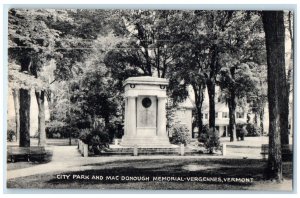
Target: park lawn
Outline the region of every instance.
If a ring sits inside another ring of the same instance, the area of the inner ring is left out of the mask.
[[[250,159],[184,159],[157,159],[121,161],[107,163],[91,164],[85,166],[91,169],[72,172],[60,172],[43,174],[13,179],[7,181],[7,188],[14,188],[63,189],[130,189],[167,190],[245,190],[266,182],[264,178],[264,173],[266,161]],[[188,178],[222,178],[221,182],[217,181],[172,181],[153,181],[153,177],[170,177],[187,179]],[[130,181],[111,179],[117,176],[140,176],[149,177],[151,181]],[[284,162],[283,169],[284,178],[288,180],[292,179],[292,162]],[[225,182],[223,178],[253,178],[253,182]],[[81,175],[89,176],[89,179],[57,179],[57,175],[71,175],[70,177]],[[103,176],[104,180],[91,179],[92,175],[97,176]],[[105,179],[107,176],[111,176],[109,180]]]
[[[7,171],[20,169],[32,167],[38,165],[43,164],[39,162],[31,162],[23,161],[19,161],[15,163],[12,163],[8,162],[7,165],[7,170],[9,170]]]

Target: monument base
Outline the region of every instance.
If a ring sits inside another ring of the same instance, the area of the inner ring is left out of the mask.
[[[155,136],[157,137],[123,137],[120,143],[120,146],[129,147],[150,148],[169,148],[173,146],[169,141],[170,140],[166,137],[159,137]]]

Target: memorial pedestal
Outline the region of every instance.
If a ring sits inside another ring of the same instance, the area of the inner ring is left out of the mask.
[[[132,77],[127,79],[124,84],[125,90],[125,127],[124,135],[120,144],[121,146],[132,147],[136,146],[139,147],[143,147],[162,148],[171,146],[167,133],[166,128],[166,87],[168,84],[167,79],[146,76],[144,77]]]

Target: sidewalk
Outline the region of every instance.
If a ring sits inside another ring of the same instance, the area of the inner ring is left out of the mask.
[[[239,147],[250,148],[248,147],[255,148],[261,148],[261,145],[264,144],[268,144],[269,138],[268,140],[268,136],[260,136],[256,137],[246,137],[245,136],[244,141],[239,141],[235,140],[234,142],[230,142],[230,137],[221,137],[220,139],[221,143],[225,143],[227,146],[232,147]]]

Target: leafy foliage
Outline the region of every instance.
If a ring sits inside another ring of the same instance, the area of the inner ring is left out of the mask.
[[[109,146],[109,136],[107,132],[103,127],[99,126],[98,128],[94,129],[84,129],[80,132],[79,139],[83,141],[86,145],[87,143],[89,147],[89,151],[90,151],[97,155],[98,154],[102,153],[101,152],[106,150]]]
[[[173,144],[184,144],[185,146],[190,143],[191,139],[190,137],[190,133],[188,129],[187,129],[185,125],[177,124],[175,124],[171,129],[170,131],[172,132],[172,137],[170,137],[170,142]]]
[[[7,132],[7,141],[11,142],[15,140],[16,136],[16,134],[14,130],[10,129],[8,129]]]
[[[209,134],[209,126],[207,125],[205,125],[202,127],[202,131],[201,131],[199,136],[198,139],[199,142],[204,143],[207,141]]]
[[[248,133],[245,135],[251,137],[259,136],[261,135],[261,131],[259,127],[258,127],[253,124],[249,123],[246,125],[246,129]]]
[[[243,141],[245,136],[247,136],[248,132],[246,128],[246,125],[244,124],[237,124],[236,128],[236,132],[237,140],[239,140],[239,139]]]
[[[208,152],[209,153],[211,154],[219,150],[220,150],[220,143],[219,132],[217,130],[213,130],[211,127],[208,131],[208,137],[204,144],[204,145]]]
[[[48,28],[45,22],[48,16],[53,14],[47,10],[39,10],[11,9],[9,12],[9,28],[8,32],[9,36],[9,46],[8,50],[9,60],[9,81],[12,88],[19,89],[19,88],[28,89],[34,88],[37,90],[45,89],[48,87],[44,81],[32,79],[38,77],[38,73],[45,64],[49,63],[54,49],[55,40],[57,40],[59,36],[59,31]]]
[[[258,91],[257,83],[258,85],[258,79],[254,71],[262,61],[254,51],[253,49],[256,49],[257,45],[263,41],[263,37],[261,36],[260,31],[262,29],[260,17],[256,14],[245,12],[236,12],[232,26],[236,30],[230,34],[225,34],[226,40],[224,51],[220,52],[218,56],[218,63],[221,67],[218,77],[217,76],[218,83],[222,91],[222,94],[229,107],[229,127],[230,141],[234,141],[236,131],[235,114],[237,103],[243,103],[245,100]],[[244,24],[239,24],[241,20]],[[260,52],[264,53],[263,48]]]

